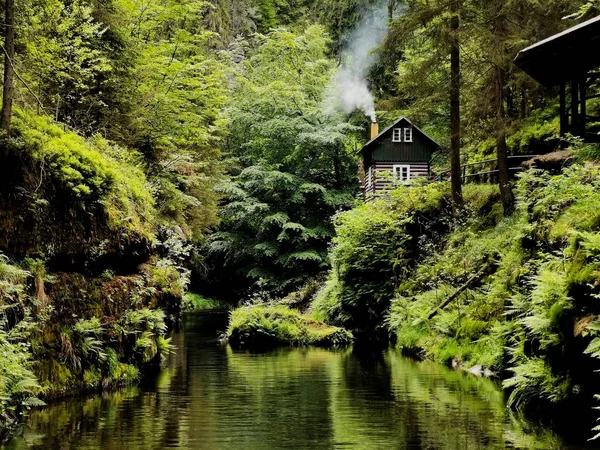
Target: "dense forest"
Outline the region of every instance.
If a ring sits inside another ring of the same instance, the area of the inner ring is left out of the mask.
[[[174,349],[168,336],[183,310],[194,308],[194,292],[236,305],[227,334],[232,344],[346,345],[356,339],[375,345],[392,343],[411,355],[498,377],[509,394],[509,407],[520,410],[593,409],[600,366],[600,182],[600,148],[573,135],[559,136],[559,89],[541,86],[512,63],[522,48],[600,14],[598,0],[449,0],[4,0],[4,67],[0,146],[0,414],[2,428],[17,422],[26,411],[54,398],[136,383]],[[364,202],[360,188],[365,175],[357,152],[368,139],[367,130],[375,115],[383,127],[405,115],[442,145],[432,162],[434,172],[451,171],[450,181],[420,180],[408,186],[401,185],[372,202]],[[461,184],[460,164],[497,159],[499,175],[497,184]],[[560,151],[511,178],[506,163],[508,155],[545,154]],[[588,101],[588,112],[600,117],[600,101]]]

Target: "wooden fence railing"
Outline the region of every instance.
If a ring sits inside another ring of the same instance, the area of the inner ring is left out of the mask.
[[[496,183],[499,171],[497,167],[497,159],[490,159],[461,165],[462,183],[470,182],[489,183]],[[539,155],[515,155],[513,156],[508,156],[509,164],[509,170],[512,174],[522,170],[521,163]],[[449,169],[440,173],[437,177],[438,181],[446,180],[450,174],[450,170]]]

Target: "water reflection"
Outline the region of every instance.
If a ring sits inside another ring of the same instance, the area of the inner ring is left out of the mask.
[[[520,424],[507,416],[501,392],[494,383],[445,369],[435,364],[413,362],[391,350],[377,354],[352,351],[330,351],[319,349],[281,349],[266,353],[238,352],[217,344],[216,331],[225,327],[226,315],[205,313],[187,316],[184,326],[185,331],[174,336],[173,341],[178,349],[158,378],[144,386],[95,397],[65,401],[32,414],[22,434],[5,445],[5,449],[240,449],[317,449],[338,448],[379,449],[386,448],[409,449],[559,449],[569,448],[549,432],[526,433]]]

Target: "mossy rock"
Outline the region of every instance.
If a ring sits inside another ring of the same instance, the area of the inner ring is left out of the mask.
[[[84,266],[87,272],[113,267],[130,270],[146,260],[153,253],[155,210],[150,188],[142,171],[124,159],[122,150],[99,137],[88,140],[60,126],[47,117],[28,114],[17,108],[15,112],[13,136],[0,142],[0,146],[8,150],[8,156],[0,168],[0,250],[17,257],[36,256],[45,258],[51,271],[80,271]]]
[[[53,281],[47,284],[47,292],[54,307],[55,318],[62,323],[73,317],[90,317],[94,316],[107,317],[118,317],[126,311],[144,305],[152,305],[158,302],[148,294],[146,277],[140,274],[127,276],[117,276],[108,281],[101,278],[91,278],[78,273],[60,273],[53,274]]]
[[[350,332],[342,328],[331,326],[311,318],[285,306],[281,305],[270,306],[266,305],[243,306],[232,311],[227,334],[230,344],[237,347],[265,347],[282,345],[334,347],[339,346],[349,346],[354,338]]]

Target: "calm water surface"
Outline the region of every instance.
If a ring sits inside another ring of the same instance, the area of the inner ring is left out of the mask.
[[[219,345],[215,337],[226,326],[226,314],[213,312],[187,315],[184,321],[184,330],[172,338],[178,349],[158,378],[144,386],[95,397],[65,401],[32,413],[22,434],[5,445],[6,449],[243,449],[570,449],[549,431],[526,430],[522,424],[507,415],[502,394],[497,385],[489,381],[449,370],[435,364],[414,362],[391,350],[375,355],[349,351],[330,351],[318,349],[283,349],[261,354],[238,351]]]

